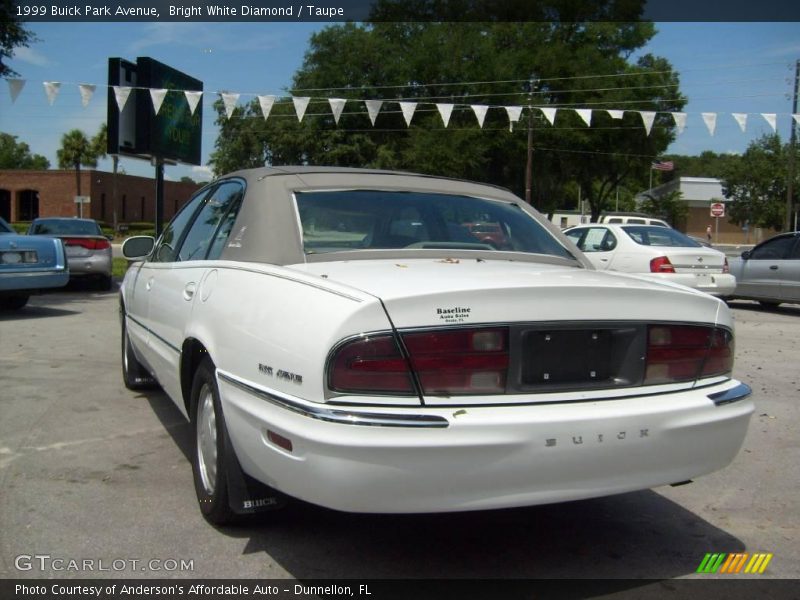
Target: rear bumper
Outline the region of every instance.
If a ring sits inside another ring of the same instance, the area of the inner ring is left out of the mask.
[[[335,420],[314,416],[285,404],[283,400],[254,390],[226,373],[217,373],[226,422],[234,448],[245,472],[288,495],[343,511],[396,513],[461,511],[533,505],[609,495],[683,481],[722,468],[731,462],[741,447],[753,408],[748,388],[733,380],[699,389],[645,397],[543,405],[448,408],[335,409]],[[292,441],[291,453],[268,441],[268,429]]]
[[[691,273],[672,273],[668,274],[657,274],[647,275],[662,281],[676,283],[707,293],[711,295],[724,297],[733,294],[736,288],[736,280],[734,276],[730,274],[704,274],[698,275]]]
[[[83,257],[68,257],[68,265],[72,277],[97,276],[111,276],[112,272],[112,263],[111,252],[99,254]]]
[[[65,286],[68,282],[70,273],[65,269],[57,270],[48,270],[8,273],[0,273],[0,292],[9,296],[12,292],[23,291],[31,291],[42,289],[56,288]]]

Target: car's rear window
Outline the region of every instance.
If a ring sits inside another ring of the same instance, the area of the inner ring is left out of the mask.
[[[385,249],[453,249],[489,251],[495,250],[544,254],[573,259],[572,254],[545,228],[514,204],[466,196],[434,193],[361,190],[300,192],[295,194],[302,227],[304,251],[308,254],[348,251]]]
[[[54,220],[52,221],[40,221],[33,223],[30,233],[40,235],[101,235],[101,231],[99,227],[96,223],[91,221],[69,220]]]
[[[690,247],[702,247],[699,243],[678,231],[670,228],[666,228],[662,226],[651,225],[649,226],[623,226],[622,228],[630,238],[634,240],[637,244],[649,246]]]

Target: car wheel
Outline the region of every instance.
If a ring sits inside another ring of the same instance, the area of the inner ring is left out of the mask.
[[[232,522],[236,516],[229,506],[226,467],[225,444],[227,433],[221,408],[214,366],[210,359],[206,358],[201,363],[194,376],[191,395],[191,420],[194,433],[194,449],[192,460],[195,490],[201,511],[207,521],[215,525],[224,525]]]
[[[122,339],[121,354],[123,380],[126,387],[132,390],[140,390],[155,387],[156,381],[139,361],[136,357],[128,334],[124,314],[122,318],[121,335]]]
[[[759,301],[759,303],[763,308],[768,309],[774,309],[778,307],[780,303],[781,302],[769,301]]]
[[[16,295],[0,299],[0,309],[11,310],[18,310],[22,308],[27,304],[29,297],[28,295]]]

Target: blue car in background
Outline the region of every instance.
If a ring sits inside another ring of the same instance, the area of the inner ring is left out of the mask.
[[[18,235],[7,222],[0,218],[0,310],[14,310],[22,308],[27,302],[30,295],[44,289],[64,287],[69,279],[69,272],[63,244],[60,239],[41,236]]]

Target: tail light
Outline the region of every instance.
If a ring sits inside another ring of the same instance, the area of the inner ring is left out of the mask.
[[[473,329],[404,333],[402,338],[409,355],[408,360],[403,356],[396,344],[393,336],[388,334],[362,338],[346,343],[335,352],[329,363],[328,383],[331,390],[339,392],[364,393],[390,393],[409,396],[416,392],[411,371],[415,374],[424,394],[457,395],[504,392],[509,364],[508,331],[505,327]]]
[[[701,326],[659,326],[648,327],[648,337],[646,371],[644,385],[690,381],[700,378],[730,374],[733,368],[734,348],[733,336],[728,330]]]
[[[111,245],[108,239],[104,238],[64,238],[63,242],[65,246],[79,246],[89,250],[100,250],[109,248]]]
[[[668,258],[664,256],[655,258],[650,261],[650,271],[653,273],[675,273],[675,269]]]
[[[722,273],[726,274],[730,273],[729,264],[727,258],[725,258],[722,270]]]

